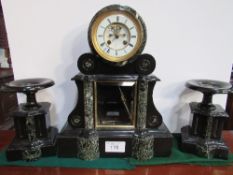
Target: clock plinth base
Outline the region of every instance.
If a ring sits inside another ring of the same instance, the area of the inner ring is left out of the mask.
[[[57,128],[51,127],[50,127],[47,132],[47,137],[45,138],[40,139],[40,141],[42,144],[40,147],[40,156],[38,157],[45,157],[52,156],[56,155],[56,141],[55,143],[56,136],[58,132]],[[28,142],[26,139],[24,140],[16,138],[12,141],[12,142],[8,147],[6,151],[7,160],[10,161],[24,160],[23,154],[28,151]],[[37,154],[36,152],[35,154]]]
[[[100,157],[116,157],[121,158],[128,157],[132,157],[133,147],[133,141],[137,134],[136,130],[127,130],[97,130],[96,132],[99,137],[99,149]],[[57,155],[60,157],[78,157],[79,153],[78,147],[80,148],[78,144],[83,132],[86,129],[76,128],[77,129],[71,128],[68,124],[58,136],[57,140],[58,146],[58,150]],[[163,157],[171,155],[172,141],[172,136],[165,124],[161,124],[157,129],[147,129],[148,133],[153,137],[153,149],[154,155],[152,156],[159,157]],[[118,148],[117,147],[114,153],[114,150],[108,150],[107,145],[106,147],[107,142],[110,143],[116,142],[119,143]],[[124,147],[121,147],[121,142]]]
[[[228,147],[224,142],[222,139],[211,139],[207,140],[198,136],[195,136],[191,134],[191,128],[190,126],[186,126],[181,129],[181,149],[186,152],[195,154],[201,156],[201,157],[212,158],[228,159],[229,148]]]
[[[154,76],[122,75],[88,75],[78,74],[71,80],[74,80],[78,89],[78,99],[77,104],[69,116],[67,124],[58,137],[58,157],[77,157],[86,160],[92,160],[101,157],[133,157],[140,160],[148,160],[155,156],[169,156],[171,152],[172,142],[172,136],[162,120],[162,116],[161,115],[155,106],[153,100],[153,90],[156,83],[159,79]]]
[[[36,109],[32,108],[28,109],[24,103],[19,105],[15,112],[11,113],[14,119],[14,124],[16,135],[11,144],[7,147],[6,152],[7,160],[9,161],[24,160],[31,161],[39,159],[41,157],[45,157],[49,156],[56,155],[56,136],[58,132],[57,128],[53,127],[46,128],[46,120],[49,116],[50,103],[46,102],[41,102]],[[32,140],[27,139],[29,138],[34,137],[32,136],[36,137]]]

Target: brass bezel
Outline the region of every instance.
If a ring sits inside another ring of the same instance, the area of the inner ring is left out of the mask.
[[[140,53],[143,49],[145,45],[146,39],[146,31],[144,23],[139,15],[132,9],[131,8],[117,5],[114,6],[114,5],[109,8],[105,8],[99,11],[96,16],[95,15],[93,19],[89,27],[89,43],[92,49],[102,58],[108,61],[117,63],[126,61]],[[112,15],[117,14],[126,16],[131,19],[134,24],[138,34],[137,42],[132,51],[125,55],[120,57],[117,57],[111,56],[104,52],[101,47],[98,43],[97,38],[97,32],[98,26],[102,20],[108,16]]]
[[[132,117],[132,123],[134,124],[130,125],[100,125],[98,124],[97,103],[98,102],[97,95],[97,83],[102,83],[100,82],[109,83],[121,82],[120,80],[118,81],[94,81],[94,105],[95,117],[94,117],[95,119],[94,124],[95,122],[95,127],[96,129],[100,128],[98,129],[104,129],[102,128],[106,129],[117,128],[121,129],[122,128],[126,129],[126,128],[130,129],[134,129],[136,126],[136,117],[137,101],[137,81],[123,81],[126,82],[133,82],[135,83],[134,87],[135,85],[134,94],[134,103]]]

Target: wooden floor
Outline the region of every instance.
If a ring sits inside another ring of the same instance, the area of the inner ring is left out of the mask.
[[[140,166],[133,170],[114,170],[92,169],[66,168],[61,168],[57,167],[55,168],[46,168],[24,167],[0,167],[0,175],[131,175],[135,174],[140,175],[233,175],[233,166],[221,166],[217,167],[209,166],[183,165],[174,165],[152,166]],[[9,144],[15,133],[11,131],[0,131],[0,149],[2,149],[5,145]],[[228,146],[230,147],[230,151],[233,152],[233,132],[224,132],[224,137],[226,141]]]

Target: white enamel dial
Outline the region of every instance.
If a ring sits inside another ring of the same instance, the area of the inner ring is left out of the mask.
[[[128,17],[121,15],[112,15],[103,19],[99,24],[97,28],[97,39],[98,45],[100,45],[101,50],[107,54],[113,57],[121,57],[131,52],[136,45],[137,41],[138,32],[137,32],[135,24]]]
[[[137,13],[137,12],[129,7],[117,5],[113,5],[104,8],[99,11],[93,18],[90,24],[88,37],[90,45],[92,50],[96,53],[102,58],[108,61],[117,63],[121,63],[135,57],[137,54],[141,53],[145,45],[146,39],[146,29],[141,17]]]

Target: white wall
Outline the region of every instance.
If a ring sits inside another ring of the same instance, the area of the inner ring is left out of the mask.
[[[189,113],[187,103],[191,101],[200,101],[202,94],[189,90],[185,89],[184,85],[187,80],[197,78],[204,78],[228,81],[233,60],[233,0],[145,0],[141,1],[135,0],[43,0],[2,0],[3,7],[8,35],[13,66],[16,79],[35,77],[47,77],[55,80],[56,85],[38,94],[38,101],[49,101],[53,104],[52,111],[52,123],[60,128],[64,125],[68,115],[74,107],[77,96],[77,91],[74,83],[70,79],[79,72],[76,66],[76,62],[79,55],[90,50],[87,41],[87,28],[91,19],[96,12],[105,6],[111,4],[117,4],[128,5],[136,9],[143,18],[147,26],[148,32],[148,40],[144,52],[149,53],[155,56],[157,61],[157,67],[154,73],[163,80],[155,86],[154,96],[155,102],[159,110],[162,114],[165,122],[172,132],[177,132],[181,126],[189,122]],[[215,102],[225,106],[225,96],[217,96],[214,99]],[[22,96],[19,96],[20,103],[25,100]]]

